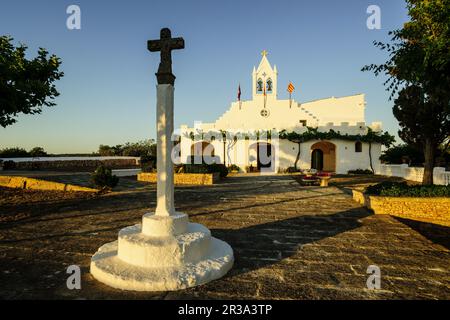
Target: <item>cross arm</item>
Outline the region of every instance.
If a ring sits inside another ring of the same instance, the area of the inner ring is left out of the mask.
[[[161,41],[159,40],[149,40],[148,43],[148,50],[151,52],[156,52],[161,50]]]
[[[184,49],[185,47],[185,43],[183,38],[179,37],[180,38],[174,38],[169,41],[171,42],[170,45],[171,49]]]

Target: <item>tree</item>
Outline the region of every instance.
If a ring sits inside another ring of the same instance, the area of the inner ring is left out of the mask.
[[[0,157],[5,158],[13,158],[28,157],[29,155],[29,154],[25,149],[17,147],[13,148],[7,148],[0,150]]]
[[[41,147],[34,147],[34,148],[30,150],[29,155],[34,158],[35,157],[40,157],[47,156],[47,154],[43,148]]]
[[[391,92],[390,99],[398,95],[394,104],[394,115],[397,119],[401,128],[399,135],[405,142],[419,145],[423,151],[425,157],[423,184],[433,184],[433,169],[436,155],[435,150],[450,136],[450,56],[449,52],[450,44],[450,0],[407,0],[407,6],[411,21],[404,24],[402,29],[390,32],[392,44],[374,42],[375,46],[388,52],[390,58],[384,64],[378,65],[373,64],[364,67],[362,71],[372,71],[376,76],[383,75],[388,77],[384,84],[387,90]]]
[[[126,143],[122,148],[122,154],[120,154],[124,156],[145,157],[155,157],[156,159],[156,144],[154,140],[152,139],[147,139],[149,140],[140,141],[136,143]]]
[[[385,163],[394,164],[401,164],[406,162],[410,165],[418,164],[422,164],[424,161],[423,154],[420,149],[413,145],[407,144],[401,144],[403,145],[398,145],[390,148],[384,151],[379,159]]]
[[[114,150],[108,145],[101,145],[99,146],[99,150],[98,152],[100,156],[114,156]]]
[[[408,144],[421,147],[424,155],[424,175],[423,184],[433,184],[433,170],[436,156],[439,145],[448,137],[450,130],[450,122],[447,118],[449,114],[442,109],[443,105],[438,103],[428,95],[425,95],[424,90],[418,86],[412,85],[401,90],[398,96],[395,100],[393,110],[394,116],[398,119],[401,129],[399,133],[400,138]]]
[[[42,110],[41,106],[46,106],[50,107],[56,105],[53,101],[59,94],[55,87],[54,82],[62,77],[63,73],[59,71],[61,60],[54,55],[48,56],[48,52],[44,48],[39,48],[37,57],[31,60],[25,58],[27,47],[22,44],[16,47],[12,44],[13,38],[6,36],[0,36],[0,126],[5,127],[16,122],[15,118],[19,113],[28,114],[39,114]]]

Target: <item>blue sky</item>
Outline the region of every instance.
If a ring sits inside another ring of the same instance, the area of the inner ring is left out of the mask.
[[[371,45],[374,40],[388,41],[388,31],[400,27],[408,18],[403,0],[389,0],[241,1],[190,0],[170,1],[128,1],[0,0],[0,35],[7,34],[28,45],[32,57],[40,45],[60,57],[65,77],[56,84],[61,96],[56,99],[57,107],[45,108],[41,115],[20,116],[17,123],[5,129],[0,128],[0,148],[18,146],[28,149],[38,145],[53,153],[94,152],[100,143],[113,145],[155,137],[155,75],[160,57],[147,51],[145,42],[159,37],[161,27],[171,27],[173,36],[184,36],[186,48],[173,53],[174,72],[177,77],[175,96],[175,125],[186,124],[192,125],[197,119],[206,122],[213,121],[229,108],[231,102],[235,100],[239,82],[242,89],[242,99],[251,99],[251,74],[253,66],[259,63],[261,50],[268,49],[270,62],[277,65],[279,73],[279,99],[288,98],[284,88],[290,79],[296,86],[295,99],[301,102],[328,97],[365,93],[367,102],[366,122],[382,121],[385,129],[396,135],[398,125],[392,114],[392,101],[388,101],[388,94],[382,85],[384,79],[359,71],[364,64],[386,61],[386,55]],[[66,25],[66,8],[73,3],[81,7],[82,30],[67,30]],[[367,7],[373,3],[381,8],[381,30],[370,30],[366,27]]]

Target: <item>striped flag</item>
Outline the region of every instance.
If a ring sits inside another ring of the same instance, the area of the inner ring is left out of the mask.
[[[292,105],[292,93],[295,89],[294,84],[293,86],[292,82],[289,82],[287,90],[289,93],[289,106],[291,109]]]
[[[294,85],[293,85],[291,81],[288,86],[287,90],[291,95],[292,93],[295,89]]]

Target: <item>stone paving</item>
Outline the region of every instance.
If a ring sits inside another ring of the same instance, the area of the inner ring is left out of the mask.
[[[235,266],[226,277],[205,285],[178,292],[137,293],[112,289],[94,280],[89,273],[90,257],[102,244],[116,240],[120,228],[137,223],[143,214],[155,208],[155,185],[125,187],[118,192],[84,199],[66,199],[62,201],[24,204],[15,208],[18,214],[28,213],[24,218],[0,224],[0,297],[6,299],[36,299],[49,298],[78,299],[254,299],[450,299],[450,253],[449,248],[450,228],[441,227],[372,214],[352,200],[348,192],[337,186],[326,188],[300,186],[291,176],[246,176],[227,178],[223,183],[214,186],[176,187],[176,208],[189,214],[191,221],[201,223],[210,228],[214,236],[228,242],[235,249]],[[66,268],[73,264],[80,265],[82,274],[82,290],[68,290],[66,286]],[[369,264],[381,267],[381,290],[370,290],[365,286],[368,276],[366,272]],[[0,211],[9,208],[0,206]]]

